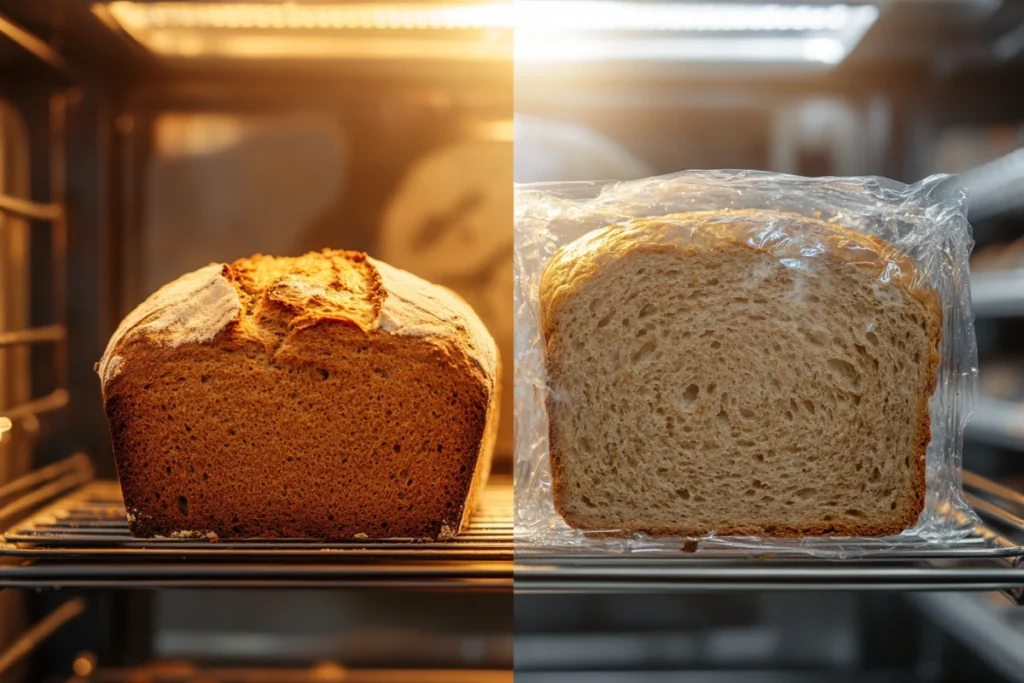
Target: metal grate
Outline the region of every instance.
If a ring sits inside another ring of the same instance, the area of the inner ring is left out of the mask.
[[[6,532],[0,554],[27,555],[39,557],[57,553],[64,557],[91,557],[115,554],[122,557],[147,558],[159,553],[172,554],[177,558],[228,555],[322,558],[333,551],[363,554],[392,558],[413,556],[419,558],[512,560],[511,486],[498,483],[485,491],[468,530],[451,541],[430,543],[396,540],[349,542],[323,542],[296,540],[260,539],[227,542],[190,539],[134,539],[129,534],[119,487],[115,481],[96,481],[88,484]]]
[[[515,586],[518,593],[573,592],[644,592],[740,590],[775,591],[779,590],[966,591],[1001,591],[1017,604],[1024,604],[1024,547],[1016,540],[1024,534],[1024,495],[969,472],[964,472],[966,498],[984,522],[970,536],[954,547],[924,546],[894,550],[868,560],[823,560],[808,556],[786,555],[757,550],[711,548],[694,553],[681,551],[678,555],[642,553],[614,554],[607,552],[517,547]]]
[[[511,480],[495,479],[485,490],[467,531],[448,542],[419,542],[400,540],[345,542],[321,542],[306,540],[262,540],[219,542],[195,539],[135,539],[129,535],[118,483],[93,480],[89,460],[81,454],[0,488],[0,523],[6,527],[0,553],[20,563],[0,563],[0,586],[133,586],[142,587],[203,586],[302,586],[317,585],[423,589],[469,589],[506,590],[511,587],[513,550]]]

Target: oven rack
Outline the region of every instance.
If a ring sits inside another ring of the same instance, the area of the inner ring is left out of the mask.
[[[117,482],[95,480],[89,458],[81,453],[53,466],[46,467],[0,488],[0,559],[0,587],[314,587],[464,590],[510,590],[513,576],[512,489],[509,479],[495,478],[485,490],[468,530],[450,542],[419,542],[403,540],[344,542],[319,542],[304,540],[262,540],[223,542],[192,539],[136,539],[129,536],[123,503]]]
[[[515,584],[516,593],[656,593],[683,591],[999,591],[1019,605],[1024,603],[1024,547],[1015,539],[1024,536],[1024,495],[972,473],[964,472],[965,497],[983,521],[968,538],[953,547],[919,546],[895,549],[868,559],[826,560],[803,555],[735,549],[710,548],[688,553],[681,542],[679,553],[634,551],[626,553],[531,546],[517,542]]]
[[[0,348],[47,345],[53,347],[53,385],[47,393],[12,406],[0,406],[0,421],[7,430],[22,420],[30,425],[39,416],[61,410],[69,403],[69,381],[67,327],[67,301],[68,240],[66,159],[67,145],[68,109],[73,98],[70,92],[72,70],[61,54],[49,44],[0,14],[0,45],[12,45],[36,64],[42,64],[57,81],[50,90],[47,115],[42,121],[36,121],[29,135],[46,141],[47,156],[33,160],[46,170],[48,199],[43,201],[0,193],[0,230],[5,220],[15,219],[25,221],[32,231],[44,235],[50,263],[49,272],[51,324],[12,330],[0,330]]]

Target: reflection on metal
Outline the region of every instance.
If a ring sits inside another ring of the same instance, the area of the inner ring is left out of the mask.
[[[33,220],[54,221],[62,214],[60,206],[49,204],[41,204],[21,199],[0,194],[0,212],[22,218]]]
[[[10,40],[54,69],[66,74],[69,70],[68,65],[60,54],[43,41],[0,15],[0,35]]]
[[[44,618],[39,622],[22,633],[20,637],[9,647],[4,651],[0,653],[0,675],[6,673],[15,664],[32,653],[39,644],[48,638],[62,626],[86,610],[86,601],[80,597],[69,600]]]

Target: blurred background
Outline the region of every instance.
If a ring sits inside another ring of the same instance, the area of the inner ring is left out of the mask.
[[[969,215],[977,244],[971,264],[983,393],[967,434],[965,467],[1019,491],[1024,487],[1024,326],[1024,152],[1014,152],[1024,144],[1024,2],[891,1],[878,3],[638,2],[521,2],[515,38],[515,181],[627,180],[696,168],[761,169],[801,175],[881,175],[911,183],[933,173],[959,173],[971,196]],[[525,681],[1024,681],[1024,614],[1002,596],[982,592],[796,593],[735,586],[723,594],[616,595],[590,583],[588,595],[524,595],[516,584],[516,678]],[[567,672],[589,669],[592,674],[575,678]],[[1021,515],[1020,498],[1010,508]]]

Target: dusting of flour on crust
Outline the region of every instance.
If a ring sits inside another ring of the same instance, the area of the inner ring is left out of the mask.
[[[454,292],[367,256],[367,261],[377,270],[386,295],[380,311],[380,329],[393,334],[407,336],[431,336],[445,338],[457,338],[464,331],[477,361],[490,376],[497,374],[497,353],[494,341],[473,309]]]
[[[231,322],[239,319],[242,309],[235,286],[222,276],[223,264],[213,264],[189,273],[166,285],[149,297],[126,317],[111,338],[104,354],[96,368],[104,384],[116,375],[122,364],[119,345],[138,337],[147,337],[167,346],[176,347],[183,344],[198,343],[211,340]]]

